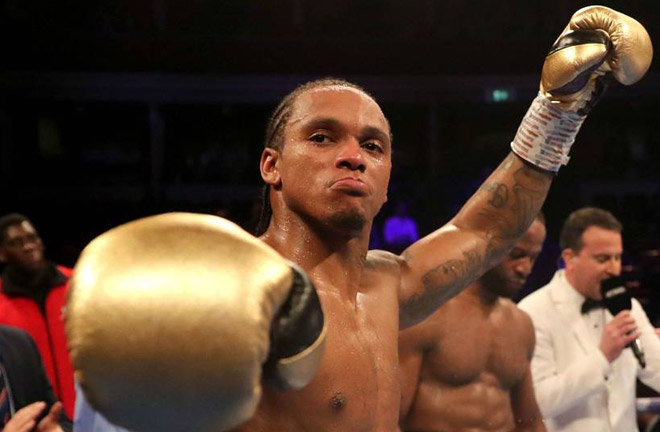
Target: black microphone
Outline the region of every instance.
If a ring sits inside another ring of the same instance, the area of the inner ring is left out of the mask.
[[[619,276],[614,276],[601,282],[601,291],[604,305],[614,317],[623,310],[631,310],[632,306],[630,294],[625,286],[623,279]],[[626,346],[631,348],[641,367],[645,369],[646,363],[645,358],[641,343],[639,339],[635,339]]]

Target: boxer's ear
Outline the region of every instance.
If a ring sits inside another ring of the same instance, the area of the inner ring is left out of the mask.
[[[279,187],[281,183],[281,179],[279,171],[279,153],[276,149],[270,148],[265,148],[261,155],[260,166],[261,176],[265,183],[275,188]]]

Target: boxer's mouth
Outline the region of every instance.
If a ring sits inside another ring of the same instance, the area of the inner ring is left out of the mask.
[[[347,192],[352,195],[361,196],[366,196],[368,193],[368,186],[361,180],[357,178],[351,177],[347,177],[338,180],[334,182],[331,186],[332,189]]]

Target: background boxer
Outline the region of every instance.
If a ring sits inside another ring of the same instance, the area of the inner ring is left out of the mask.
[[[510,300],[522,287],[540,253],[546,234],[544,223],[540,215],[503,261],[421,323],[401,332],[399,342],[399,350],[402,378],[402,406],[400,424],[402,431],[546,431],[534,396],[530,366],[534,348],[534,330],[529,317]]]
[[[530,225],[545,198],[554,173],[568,160],[569,149],[588,109],[602,92],[599,79],[610,72],[626,85],[640,79],[650,65],[651,49],[647,34],[638,22],[605,8],[584,9],[571,19],[574,25],[585,25],[591,38],[586,38],[590,49],[584,50],[579,36],[550,55],[543,70],[541,90],[513,141],[513,150],[449,223],[409,247],[399,256],[380,251],[368,252],[369,234],[375,216],[387,198],[392,148],[389,124],[375,100],[358,87],[345,81],[323,80],[306,84],[284,98],[271,119],[260,164],[262,177],[268,186],[272,215],[262,240],[283,256],[303,268],[317,288],[327,323],[326,351],[317,372],[305,388],[286,391],[265,385],[255,414],[238,431],[396,431],[401,398],[398,363],[398,331],[422,320],[501,260]],[[119,259],[143,276],[158,279],[169,290],[174,282],[149,263],[167,253],[167,248],[143,258],[144,248]],[[224,265],[207,276],[221,284],[223,279],[214,273],[231,272],[224,282],[231,283],[230,298],[234,300],[234,281],[248,273],[262,273],[258,262],[238,263],[234,271]],[[142,321],[139,332],[153,331],[155,344],[159,341],[161,322],[156,318]],[[177,356],[188,348],[194,351],[205,342],[178,337]],[[234,325],[235,336],[224,339],[224,345],[242,344],[249,333]],[[169,370],[167,380],[185,378],[196,366],[190,363],[184,368]],[[91,274],[108,263],[99,259],[79,268],[77,275]],[[198,257],[209,244],[197,245],[184,235],[180,242]],[[166,267],[167,275],[182,279],[190,270],[185,265]],[[149,294],[129,292],[132,303],[154,301]],[[153,390],[136,382],[133,390],[147,395]],[[160,242],[165,231],[154,230],[147,238]],[[143,359],[149,356],[149,344],[144,344],[137,353]],[[173,388],[172,401],[161,412],[178,409]],[[192,385],[177,390],[193,397]],[[200,301],[198,314],[210,310]],[[133,241],[132,237],[119,235],[115,240]],[[212,269],[214,260],[200,256]],[[253,285],[240,286],[256,295]],[[127,327],[127,322],[114,321],[118,326]],[[161,314],[162,321],[173,317]],[[200,404],[209,402],[200,396]],[[207,365],[206,356],[199,364]],[[627,26],[615,25],[624,20]]]

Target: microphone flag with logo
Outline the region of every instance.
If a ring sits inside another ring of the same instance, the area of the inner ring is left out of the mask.
[[[623,310],[631,310],[632,304],[630,294],[627,289],[623,278],[619,276],[615,276],[601,281],[601,291],[604,305],[614,317]],[[643,348],[638,338],[626,345],[631,348],[641,367],[645,369],[646,363]]]

